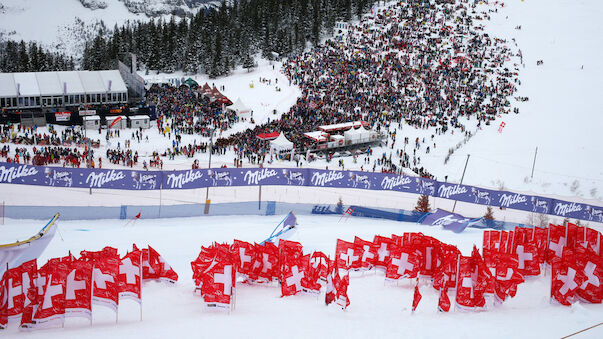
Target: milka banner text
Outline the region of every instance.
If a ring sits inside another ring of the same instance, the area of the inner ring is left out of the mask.
[[[0,183],[52,186],[60,187],[97,188],[133,190],[184,189],[212,187],[270,185],[324,187],[396,191],[408,193],[422,194],[465,202],[534,212],[590,221],[603,222],[603,207],[565,201],[504,191],[496,191],[465,185],[445,183],[423,178],[403,176],[393,174],[350,171],[343,171],[312,169],[278,168],[228,169],[206,169],[175,171],[143,171],[116,169],[89,169],[34,166],[10,163],[0,163]]]

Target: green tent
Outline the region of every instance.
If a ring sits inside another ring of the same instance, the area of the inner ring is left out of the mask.
[[[199,87],[198,83],[190,77],[184,81],[183,82],[183,83],[192,88],[193,87]]]

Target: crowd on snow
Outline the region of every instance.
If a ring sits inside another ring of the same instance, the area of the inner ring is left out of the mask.
[[[323,45],[288,60],[284,65],[283,71],[293,84],[301,87],[302,95],[291,109],[279,119],[218,141],[220,145],[235,145],[248,154],[264,154],[269,150],[255,136],[262,132],[281,131],[295,144],[297,151],[313,146],[311,141],[303,137],[304,132],[317,130],[318,126],[358,120],[368,121],[374,129],[387,133],[387,145],[392,151],[373,160],[372,169],[399,172],[403,166],[410,168],[417,174],[430,176],[420,164],[419,149],[426,153],[437,146],[432,140],[417,139],[409,150],[396,144],[396,137],[403,134],[401,129],[404,124],[417,129],[432,128],[436,135],[448,133],[469,133],[459,118],[469,116],[476,119],[478,128],[511,111],[510,99],[518,86],[517,69],[509,70],[506,64],[514,55],[508,46],[510,42],[492,37],[482,31],[479,20],[489,20],[489,13],[475,13],[475,2],[427,2],[418,0],[401,2],[379,12],[375,16],[367,17],[340,39],[329,40]],[[496,3],[490,11],[497,11]]]
[[[198,152],[226,153],[227,149],[235,150],[235,163],[240,164],[244,158],[250,163],[263,163],[270,151],[268,143],[257,138],[257,134],[279,131],[295,144],[298,165],[307,149],[315,147],[313,141],[304,137],[302,133],[317,130],[318,126],[362,120],[386,136],[385,151],[373,158],[373,149],[368,148],[354,155],[354,162],[361,162],[361,169],[401,173],[403,168],[408,168],[420,176],[433,177],[422,165],[420,157],[436,148],[435,135],[460,133],[466,137],[472,134],[461,121],[476,119],[478,128],[489,124],[498,116],[512,112],[510,100],[520,83],[517,77],[518,65],[509,66],[515,56],[509,46],[511,42],[492,37],[483,32],[482,20],[490,20],[489,12],[496,11],[501,3],[489,4],[490,11],[477,13],[475,1],[433,2],[411,0],[395,4],[363,19],[345,34],[286,61],[282,70],[292,84],[300,87],[302,94],[294,105],[280,118],[223,138],[222,132],[232,127],[239,119],[234,112],[224,111],[222,105],[205,97],[199,88],[159,86],[155,85],[147,92],[147,103],[156,105],[159,118],[156,122],[159,133],[172,141],[172,147],[154,152],[152,166],[163,166],[162,156],[172,159],[177,156],[193,157]],[[63,145],[67,142],[82,143],[87,141],[78,131],[67,130],[60,135],[37,135],[32,131],[19,138],[20,142],[41,145]],[[106,156],[110,162],[130,166],[138,162],[137,152],[131,150],[129,140],[124,148],[108,149]],[[212,133],[215,141],[212,150],[207,143],[182,144],[182,134],[208,136]],[[409,140],[402,128],[431,130],[431,137]],[[51,154],[49,161],[66,156],[67,150],[43,151]],[[0,133],[1,139],[19,143],[4,128]],[[141,130],[131,137],[139,142],[143,138]],[[401,143],[395,140],[404,137]]]

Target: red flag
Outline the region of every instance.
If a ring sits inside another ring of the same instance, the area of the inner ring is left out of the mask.
[[[201,288],[201,293],[207,307],[213,307],[225,309],[230,309],[232,301],[235,283],[235,268],[231,259],[225,256],[218,256],[203,276],[203,282]]]
[[[538,260],[540,264],[544,263],[546,255],[546,250],[548,246],[547,240],[548,234],[548,229],[546,228],[535,227],[533,234],[533,239],[536,244],[537,249],[538,253]]]
[[[461,253],[456,246],[443,244],[441,246],[441,263],[437,267],[434,274],[434,288],[440,290],[443,288],[447,289],[450,288],[455,288],[456,286],[457,265],[458,259]]]
[[[24,302],[21,320],[21,327],[26,328],[32,327],[33,323],[33,317],[38,301],[38,292],[36,284],[37,272],[37,262],[35,258],[33,260],[26,262],[21,265],[22,271],[22,284],[24,296]]]
[[[538,249],[536,243],[530,241],[520,245],[516,246],[514,254],[517,254],[518,265],[517,270],[518,268],[520,274],[528,276],[536,276],[540,275],[540,260],[538,256]]]
[[[139,219],[141,216],[141,212],[140,212],[134,217],[137,219]]]
[[[267,282],[271,282],[275,280],[279,279],[280,275],[279,256],[279,250],[274,244],[269,242],[265,242],[264,245],[255,244],[256,259],[254,267],[254,274],[260,278]]]
[[[361,256],[356,249],[356,247],[353,243],[337,239],[335,258],[338,262],[338,266],[343,269],[347,269],[348,270],[360,264],[360,258]]]
[[[397,247],[391,250],[391,257],[388,264],[386,272],[386,278],[389,279],[395,280],[403,278],[416,278],[419,271],[420,259],[416,251],[407,246],[402,247]]]
[[[235,260],[236,270],[237,273],[244,276],[246,278],[248,278],[252,271],[253,265],[255,261],[254,245],[250,243],[238,240],[234,240],[232,247],[232,252]]]
[[[566,231],[565,227],[551,224],[549,227],[549,237],[546,257],[547,263],[552,264],[555,258],[560,259],[562,255],[564,247],[566,246]]]
[[[334,301],[338,305],[344,309],[348,307],[350,303],[349,299],[347,295],[347,289],[349,285],[349,272],[343,278],[340,276],[340,272],[337,261],[333,259],[330,263],[329,273],[327,277],[326,291],[325,298],[325,304],[328,305]]]
[[[603,258],[602,258],[589,248],[584,248],[580,246],[576,246],[576,261],[578,266],[584,275],[585,279],[576,291],[578,298],[582,301],[592,303],[602,303],[603,299]]]
[[[47,262],[46,271],[47,274],[42,296],[38,300],[38,305],[33,318],[33,323],[36,328],[44,328],[57,325],[63,323],[65,311],[64,305],[66,286],[66,280],[69,270],[69,264],[57,258],[57,260]]]
[[[416,285],[415,283],[414,291],[412,308],[412,312],[414,312],[416,309],[419,303],[422,298],[422,296],[419,291],[418,284],[418,280]]]
[[[316,275],[315,271],[311,265],[311,254],[306,254],[301,259],[302,270],[304,271],[304,276],[301,281],[302,291],[305,293],[315,295],[319,295],[320,293],[321,286],[320,282],[320,278]]]
[[[287,296],[294,295],[302,291],[302,280],[304,277],[306,272],[304,270],[305,266],[303,262],[302,258],[288,258],[287,262],[282,266],[283,272],[282,270],[281,288],[282,296]]]
[[[525,281],[520,273],[519,273],[517,256],[513,254],[499,253],[496,269],[495,282],[495,296],[497,301],[502,303],[506,300],[507,296],[514,297],[517,289],[517,285]]]
[[[92,293],[93,267],[93,262],[81,258],[72,262],[70,266],[70,271],[67,276],[66,281],[65,308],[65,313],[66,317],[83,317],[89,319],[92,317],[91,309]]]
[[[377,249],[373,243],[362,239],[358,237],[355,237],[354,242],[355,247],[355,251],[360,254],[360,260],[354,263],[353,268],[357,269],[368,270],[375,266],[375,262],[377,258]]]
[[[93,292],[92,301],[93,303],[107,307],[117,312],[117,308],[119,303],[119,295],[118,280],[120,259],[116,253],[110,252],[103,252],[100,256],[93,261]]]
[[[9,320],[14,319],[18,319],[21,315],[23,310],[24,302],[25,297],[23,291],[22,271],[22,267],[19,266],[14,268],[7,270],[6,285],[7,305],[6,314]]]
[[[560,259],[552,261],[552,277],[551,296],[552,300],[564,305],[569,306],[575,301],[575,292],[582,284],[586,280],[582,272],[576,263],[574,252],[567,248],[565,248]]]
[[[5,329],[8,323],[7,310],[7,302],[8,300],[6,288],[7,278],[7,271],[5,271],[2,277],[2,279],[0,279],[0,329]]]
[[[374,238],[373,243],[376,249],[377,255],[375,259],[375,266],[379,268],[386,269],[388,262],[390,258],[390,252],[395,242],[390,238],[385,237],[377,235]]]
[[[447,288],[442,288],[441,290],[440,288],[440,293],[438,303],[438,310],[441,312],[448,312],[450,309],[451,305],[450,300],[447,293]]]
[[[130,252],[120,260],[118,279],[118,287],[119,299],[130,299],[142,303],[141,297],[142,283],[141,275],[142,273],[142,252],[140,250],[136,251]]]
[[[310,261],[309,274],[315,282],[322,281],[326,281],[328,273],[330,259],[323,253],[318,251],[314,251],[312,255]]]
[[[153,269],[157,277],[156,279],[173,283],[177,282],[178,278],[178,275],[165,260],[159,253],[150,246],[148,246],[149,254],[149,261],[150,265]],[[144,276],[144,269],[143,271],[143,278]]]

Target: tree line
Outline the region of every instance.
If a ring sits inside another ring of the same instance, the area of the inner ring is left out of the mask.
[[[286,56],[301,52],[311,45],[317,45],[322,37],[333,33],[335,21],[348,21],[368,11],[378,0],[242,0],[230,2],[228,6],[224,0],[219,7],[201,11],[191,17],[129,22],[111,29],[101,28],[92,40],[85,42],[84,52],[78,66],[84,70],[115,69],[115,60],[121,60],[129,65],[129,53],[136,54],[138,60],[148,69],[170,72],[180,70],[190,73],[205,73],[212,77],[226,75],[237,66],[252,67],[255,55],[260,54],[264,57],[272,58],[276,52],[279,56]],[[19,58],[13,59],[14,53],[4,58],[0,46],[0,69],[5,72],[74,69],[73,60],[55,53],[46,53],[45,60],[51,55],[52,63],[45,62],[44,67],[26,60],[24,54],[31,55],[28,48]],[[17,44],[17,55],[22,53],[21,44]]]
[[[0,41],[0,72],[24,72],[47,71],[59,71],[74,70],[76,66],[74,59],[58,52],[50,52],[45,50],[35,42],[25,43],[22,39],[20,42],[10,41]]]

